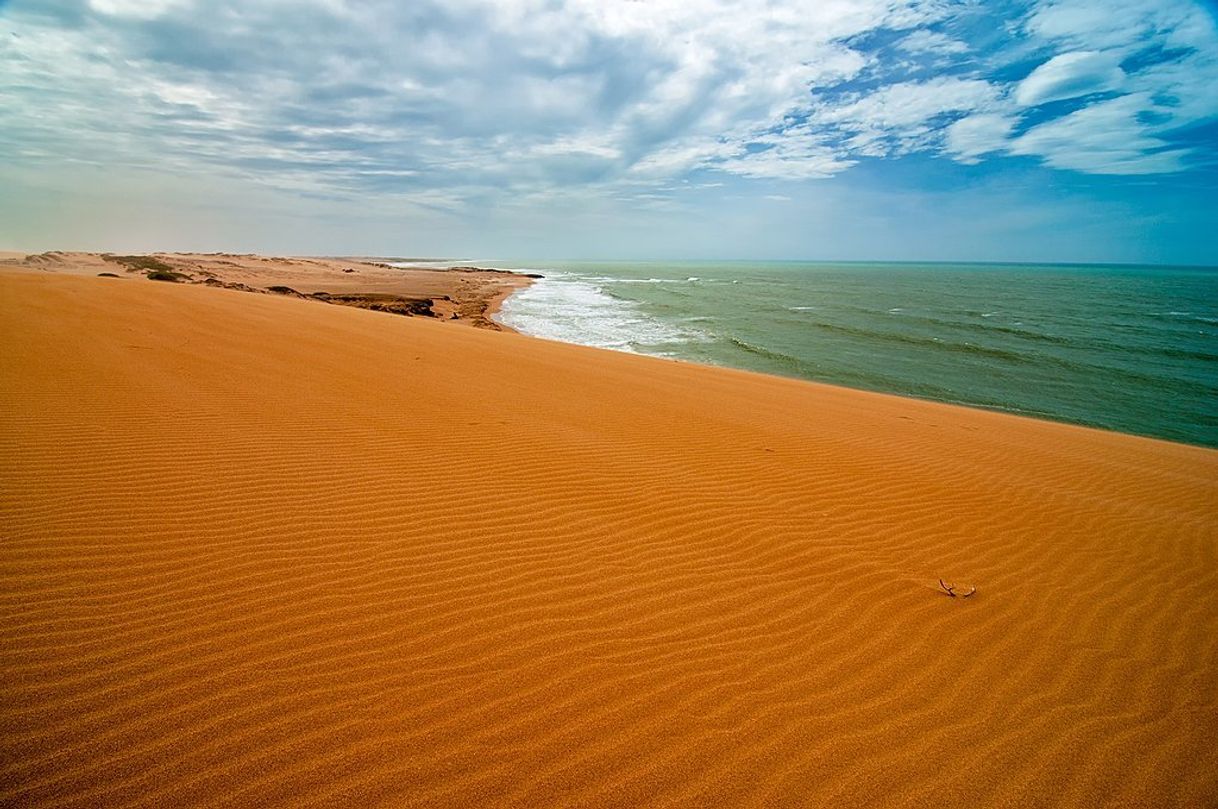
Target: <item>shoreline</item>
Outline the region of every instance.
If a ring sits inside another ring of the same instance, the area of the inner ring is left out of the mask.
[[[1147,337],[1134,345],[1113,344],[1107,328],[1086,335],[1075,328],[1077,312],[1060,313],[1048,301],[1042,318],[1025,304],[1024,311],[987,311],[1004,308],[974,297],[962,306],[975,312],[939,311],[914,298],[846,311],[829,295],[816,306],[777,306],[762,295],[740,299],[738,312],[725,310],[723,286],[732,275],[683,278],[687,268],[624,268],[608,272],[587,267],[546,271],[554,286],[525,292],[507,322],[540,338],[792,378],[1216,449],[1218,437],[1204,415],[1213,411],[1198,392],[1205,384],[1203,337],[1189,336],[1175,348],[1168,342],[1196,311],[1197,335],[1215,322],[1186,298],[1147,314],[1181,316],[1181,322],[1139,324]],[[776,276],[774,284],[786,288],[790,281]],[[1165,410],[1161,403],[1174,400],[1175,410]],[[707,266],[700,275],[717,275]],[[886,308],[899,303],[913,308]]]
[[[713,368],[727,368],[767,376],[992,413],[1213,450],[1214,445],[1142,432],[1126,431],[1067,415],[988,403],[948,399],[876,387],[853,386],[829,380],[686,357],[669,356],[594,345],[520,331],[497,318],[506,300],[546,276],[536,271],[473,265],[466,260],[422,259],[384,259],[372,257],[283,257],[228,253],[157,253],[127,256],[104,253],[54,251],[38,254],[0,252],[0,271],[18,269],[90,276],[115,270],[128,276],[146,275],[150,270],[144,265],[126,266],[114,259],[137,259],[166,263],[166,270],[195,275],[186,281],[250,292],[284,295],[400,315],[429,318],[482,329],[517,333],[531,338]],[[317,292],[298,291],[292,284]]]
[[[335,257],[281,257],[228,253],[156,253],[135,255],[54,251],[37,254],[5,254],[0,257],[0,269],[125,278],[148,278],[159,281],[212,286],[246,292],[281,295],[408,316],[423,316],[489,330],[507,330],[492,317],[508,294],[533,282],[527,274],[470,267],[402,267],[366,259]]]

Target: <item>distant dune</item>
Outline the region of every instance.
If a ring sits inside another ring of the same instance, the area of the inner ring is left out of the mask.
[[[280,296],[146,280],[120,268],[116,279],[14,266],[0,273],[0,723],[0,803],[10,806],[510,805],[515,806],[1214,806],[1218,782],[1218,451],[723,369],[621,354]],[[286,268],[253,279],[303,292],[378,292],[368,285],[302,287]]]
[[[513,291],[531,283],[530,275],[472,267],[398,267],[367,259],[299,257],[275,257],[228,253],[160,253],[145,255],[51,251],[38,254],[0,253],[0,271],[39,271],[47,273],[140,279],[203,285],[249,292],[278,294],[410,316],[426,316],[492,330],[505,328],[490,318],[502,300]]]

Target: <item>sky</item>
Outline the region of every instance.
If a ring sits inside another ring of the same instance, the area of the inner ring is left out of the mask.
[[[1191,0],[822,0],[815,2],[684,0],[0,0],[0,249],[181,250],[499,258],[906,260],[1117,262],[1218,265],[1218,35],[1215,5]]]

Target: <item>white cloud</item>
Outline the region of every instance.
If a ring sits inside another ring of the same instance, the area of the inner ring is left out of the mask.
[[[1168,142],[1149,134],[1138,119],[1138,114],[1152,104],[1149,98],[1137,95],[1129,95],[1101,102],[1032,128],[1011,142],[1009,148],[1011,154],[1041,157],[1046,164],[1054,167],[1103,174],[1150,174],[1180,171],[1185,150],[1169,148]]]
[[[982,156],[1002,151],[1006,148],[1008,138],[1016,123],[1013,119],[1004,115],[983,113],[969,116],[954,122],[947,129],[945,148],[947,152],[954,155],[960,162],[973,164],[979,162]]]
[[[192,0],[88,0],[88,4],[93,10],[106,15],[139,19],[153,19],[175,9],[188,6]]]
[[[1034,44],[1059,52],[1029,75],[1016,89],[1014,100],[1029,106],[1102,92],[1125,93],[1117,98],[1094,102],[1065,116],[1036,125],[1008,144],[1010,154],[1038,156],[1049,166],[1091,173],[1120,174],[1168,173],[1184,169],[1196,146],[1172,146],[1171,133],[1218,116],[1218,34],[1213,17],[1199,4],[1188,0],[1049,0],[1036,5],[1023,26]]]
[[[1125,74],[1119,65],[1119,55],[1111,52],[1085,51],[1076,51],[1057,55],[1039,66],[1017,86],[1014,97],[1020,105],[1030,106],[1096,93],[1117,90],[1124,84]]]
[[[896,43],[896,47],[906,52],[914,54],[925,54],[948,55],[965,53],[969,51],[969,46],[964,42],[942,33],[919,28]]]
[[[954,77],[942,77],[923,81],[891,84],[868,94],[821,104],[815,108],[808,122],[819,131],[837,133],[843,137],[844,156],[877,157],[903,154],[918,150],[938,148],[945,133],[942,117],[955,117],[994,109],[1002,103],[1002,89],[984,80]],[[821,142],[828,142],[822,133]]]
[[[887,130],[900,129],[920,124],[941,113],[973,110],[987,106],[997,100],[999,93],[995,86],[984,80],[949,77],[943,77],[920,82],[907,82],[889,85],[846,104],[824,106],[816,115],[817,121],[825,123],[842,123]]]
[[[1187,0],[1043,0],[1036,4],[1025,25],[1026,30],[1039,39],[1058,43],[1068,48],[1097,49],[1126,47],[1153,38],[1162,38],[1171,47],[1200,47],[1212,39],[1214,25],[1213,20],[1201,4]]]
[[[747,177],[798,180],[830,177],[854,165],[856,161],[843,156],[840,150],[826,144],[824,136],[807,124],[776,134],[758,137],[753,143],[753,147],[761,147],[759,151],[742,151],[713,165],[720,170]]]

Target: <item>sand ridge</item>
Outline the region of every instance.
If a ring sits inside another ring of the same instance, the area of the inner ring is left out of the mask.
[[[1218,513],[1218,451],[740,372],[633,356],[232,290],[50,274],[0,274],[0,536],[1,803],[50,806],[279,805],[823,805],[842,800],[869,806],[1209,806],[1218,792]],[[939,593],[937,578],[979,587],[970,600]]]

